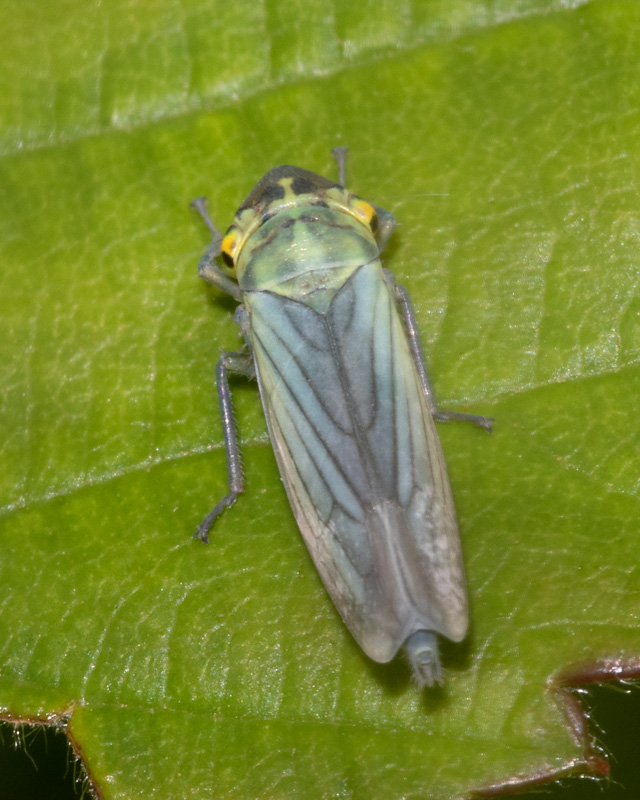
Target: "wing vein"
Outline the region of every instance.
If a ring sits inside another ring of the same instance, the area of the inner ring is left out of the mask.
[[[273,371],[280,381],[281,389],[295,406],[308,425],[315,437],[314,446],[310,446],[294,417],[290,414],[288,418],[310,460],[313,464],[319,477],[324,475],[320,462],[315,455],[315,446],[319,446],[354,497],[362,510],[363,505],[358,488],[352,480],[341,462],[327,445],[316,423],[308,413],[290,386],[278,364],[260,338],[256,336],[261,348]],[[323,476],[323,484],[346,515],[355,520],[355,518],[343,504],[336,500],[335,494]],[[290,355],[291,359],[300,367],[300,363],[295,354],[284,340],[278,337],[281,343]],[[290,457],[294,457],[283,426],[278,422],[283,442],[286,442]],[[309,388],[320,405],[324,410],[324,406],[315,390],[313,383],[309,381]],[[303,481],[310,497],[313,497],[312,488]],[[326,414],[338,430],[343,431],[333,420],[330,414]],[[306,376],[305,371],[301,370]]]

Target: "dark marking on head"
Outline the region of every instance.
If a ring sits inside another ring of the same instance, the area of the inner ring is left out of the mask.
[[[291,188],[295,195],[300,195],[311,194],[317,191],[314,182],[304,176],[300,176],[295,178],[292,182]]]
[[[221,256],[224,263],[228,268],[233,269],[234,267],[234,260],[230,254],[224,251],[222,251]]]
[[[297,194],[321,192],[340,185],[328,179],[309,171],[290,165],[282,165],[273,168],[260,180],[246,198],[238,210],[240,212],[248,208],[263,207],[284,197],[284,189],[279,183],[284,179],[291,179],[292,190]]]
[[[260,204],[270,204],[274,201],[285,199],[285,190],[283,186],[278,183],[273,184],[269,184],[263,187],[262,193],[260,197]]]

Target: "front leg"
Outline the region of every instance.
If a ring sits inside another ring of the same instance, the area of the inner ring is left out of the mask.
[[[493,418],[458,412],[443,410],[438,407],[428,375],[425,360],[418,333],[415,312],[408,292],[401,284],[397,283],[393,274],[385,269],[385,276],[393,291],[399,305],[409,339],[410,346],[414,360],[420,376],[428,406],[434,419],[441,421],[466,421],[481,427],[491,433]]]
[[[238,302],[242,302],[242,291],[235,281],[221,270],[217,262],[221,252],[221,244],[223,237],[208,214],[206,197],[198,197],[190,203],[191,207],[197,211],[213,235],[211,243],[198,263],[198,272],[199,276],[231,296]]]
[[[201,523],[194,534],[194,538],[198,538],[207,544],[209,530],[223,510],[235,502],[239,494],[244,491],[244,485],[240,452],[238,444],[237,429],[232,402],[231,392],[228,379],[230,373],[244,375],[249,378],[255,378],[255,369],[252,354],[246,350],[237,352],[226,352],[221,355],[216,368],[216,382],[220,409],[223,425],[223,429],[227,462],[228,482],[229,492],[221,498],[212,510]]]

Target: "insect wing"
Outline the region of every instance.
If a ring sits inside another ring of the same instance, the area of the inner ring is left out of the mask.
[[[263,403],[279,467],[298,525],[325,585],[344,621],[364,651],[377,662],[388,662],[411,634],[422,629],[438,632],[457,642],[466,635],[467,605],[461,554],[454,508],[440,445],[392,292],[378,261],[359,267],[336,293],[325,313],[319,313],[303,302],[268,292],[247,292],[244,299],[251,319],[251,339]]]

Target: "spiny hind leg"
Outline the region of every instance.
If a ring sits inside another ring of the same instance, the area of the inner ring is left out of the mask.
[[[444,410],[439,408],[427,371],[425,358],[420,341],[415,313],[409,294],[405,287],[398,283],[392,273],[385,269],[385,278],[394,291],[405,325],[413,358],[419,373],[427,403],[434,419],[441,421],[466,421],[483,428],[490,433],[492,429],[493,418],[484,416]]]
[[[255,369],[252,354],[248,351],[222,353],[216,368],[216,383],[223,428],[227,464],[228,482],[228,493],[222,497],[201,523],[194,534],[194,538],[198,538],[207,544],[209,530],[223,510],[233,504],[240,493],[244,491],[244,484],[240,451],[238,443],[237,426],[235,418],[228,374],[240,374],[250,378],[255,378]]]

